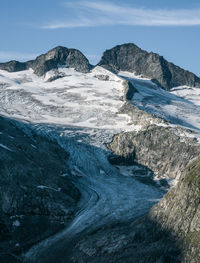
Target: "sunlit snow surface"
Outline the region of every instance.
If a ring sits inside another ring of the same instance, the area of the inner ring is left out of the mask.
[[[200,89],[198,88],[184,86],[171,89],[170,92],[164,90],[160,88],[153,83],[148,79],[140,78],[133,73],[125,72],[120,72],[118,76],[124,77],[130,80],[138,90],[138,93],[135,93],[133,100],[134,104],[141,109],[149,112],[165,119],[169,121],[173,124],[182,126],[187,128],[192,129],[199,133],[200,129]]]
[[[92,72],[87,74],[79,73],[72,69],[60,68],[59,72],[49,71],[44,78],[39,78],[30,70],[14,73],[10,73],[0,70],[0,93],[1,113],[12,117],[25,119],[32,122],[55,123],[65,125],[72,125],[82,127],[116,129],[130,130],[128,123],[129,119],[127,116],[119,115],[116,113],[123,104],[122,98],[123,94],[122,79],[98,66]],[[109,81],[99,80],[97,77],[102,74],[109,76]],[[65,76],[50,82],[51,78],[55,77],[59,73]]]

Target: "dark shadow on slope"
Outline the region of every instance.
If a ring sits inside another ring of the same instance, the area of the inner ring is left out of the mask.
[[[1,231],[0,254],[1,262],[16,262],[21,260],[20,254],[33,245],[67,227],[68,223],[74,218],[80,193],[72,182],[77,183],[81,178],[71,175],[67,160],[70,158],[69,154],[59,146],[51,129],[44,137],[44,131],[39,131],[35,132],[32,125],[13,120],[0,117],[0,140],[1,147],[0,158],[1,162],[0,169],[1,175],[0,180],[1,208]],[[163,233],[164,241],[155,237],[152,232],[148,234],[149,231],[160,227],[150,222],[138,224],[138,223],[125,222],[121,221],[112,221],[107,225],[102,225],[100,229],[90,225],[81,232],[66,244],[65,240],[54,247],[55,251],[53,260],[47,248],[45,255],[45,260],[40,256],[40,262],[63,262],[154,262],[146,259],[157,258],[159,259],[162,254],[167,255],[170,248],[172,252],[172,257],[174,254],[180,254],[175,244],[175,239],[168,233]],[[74,146],[80,138],[87,140],[87,135],[83,135],[80,129],[74,128],[73,139],[69,133],[67,140]],[[104,151],[95,146],[80,142],[83,148],[88,149],[93,153],[96,152],[102,153],[106,159],[110,151]],[[48,130],[50,127],[56,131],[57,127],[43,124],[43,127]],[[170,241],[172,245],[166,251],[166,242]],[[61,175],[64,173],[69,174],[65,179]],[[91,249],[91,243],[98,247]],[[82,241],[87,244],[78,246]],[[60,127],[61,131],[67,128]],[[69,209],[66,214],[66,207]],[[157,235],[161,235],[159,230]],[[148,257],[144,255],[148,252]],[[171,262],[169,261],[159,261],[162,262]],[[92,170],[92,166],[88,168]],[[167,241],[165,240],[168,234]]]
[[[149,185],[151,185],[155,187],[161,187],[167,191],[170,187],[166,179],[165,178],[157,179],[157,181],[154,180],[155,176],[156,176],[154,172],[148,166],[144,165],[141,164],[135,161],[136,157],[136,153],[133,151],[126,156],[118,155],[114,153],[112,153],[108,156],[108,160],[110,163],[118,168],[118,166],[133,166],[132,173],[132,177],[137,180],[144,184]]]
[[[124,263],[153,263],[157,262],[162,263],[181,263],[182,251],[178,241],[174,235],[167,231],[163,230],[161,226],[146,216],[131,222],[120,222],[104,226],[92,232],[83,233],[77,237],[67,250],[66,254],[62,254],[66,261],[61,261],[59,262],[80,263]]]
[[[0,117],[0,262],[16,262],[20,261],[20,253],[29,247],[47,237],[52,235],[65,227],[72,219],[76,210],[76,205],[80,197],[80,193],[68,175],[68,180],[60,175],[67,173],[67,161],[69,157],[68,153],[61,148],[57,143],[49,139],[30,130],[28,124],[23,124],[30,133],[26,133],[18,127],[23,123],[6,118]]]

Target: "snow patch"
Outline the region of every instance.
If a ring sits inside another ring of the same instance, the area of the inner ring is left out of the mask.
[[[13,152],[10,148],[2,144],[0,144],[0,148],[1,147],[9,151]]]
[[[15,227],[19,227],[21,225],[19,220],[15,220],[12,225]]]

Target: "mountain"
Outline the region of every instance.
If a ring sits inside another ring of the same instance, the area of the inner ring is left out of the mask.
[[[200,79],[196,75],[177,66],[169,62],[159,55],[152,52],[149,53],[130,43],[117,46],[105,51],[98,65],[114,72],[122,71],[126,71],[134,73],[137,75],[141,75],[150,79],[163,88],[169,90],[174,87],[181,86],[200,87]],[[78,50],[74,49],[70,49],[60,46],[56,47],[45,54],[38,56],[35,60],[24,62],[12,61],[4,63],[0,63],[0,69],[12,72],[20,71],[31,68],[33,69],[36,75],[41,76],[48,72],[49,70],[56,69],[60,66],[71,67],[79,72],[88,73],[92,67],[89,63],[88,59]]]
[[[102,57],[98,65],[106,68],[114,72],[123,71],[133,72],[137,75],[143,75],[143,76],[151,79],[165,89],[168,90],[174,87],[183,86],[200,87],[200,80],[197,76],[192,73],[181,68],[169,62],[162,57],[155,53],[151,52],[149,53],[141,49],[133,44],[122,44],[124,45],[119,45],[111,49],[104,52]]]
[[[60,46],[59,46],[44,54],[39,56],[34,60],[22,63],[20,62],[15,61],[11,61],[6,63],[0,63],[0,69],[10,71],[8,72],[13,72],[20,71],[31,68],[33,69],[35,74],[39,76],[43,75],[47,72],[52,69],[56,69],[60,66],[64,66],[73,68],[78,71],[81,72],[85,72],[85,73],[89,71],[91,67],[86,57],[78,50],[74,49],[70,49]]]
[[[200,125],[200,90],[198,85],[172,87],[176,82],[163,73],[163,64],[172,71],[179,83],[183,77],[189,81],[190,77],[186,71],[173,69],[166,61],[160,64],[161,59],[152,59],[150,54],[141,50],[132,44],[127,44],[116,49],[124,52],[114,53],[104,65],[91,66],[88,61],[79,50],[57,47],[31,61],[22,63],[15,61],[0,64],[0,77],[0,234],[0,262],[54,263],[56,262],[85,263],[136,263],[199,263],[199,191]],[[165,87],[146,73],[150,69],[161,78],[165,76]],[[137,63],[139,71],[134,73],[132,67]],[[134,52],[138,60],[131,59]],[[111,65],[111,60],[120,61],[116,63]]]

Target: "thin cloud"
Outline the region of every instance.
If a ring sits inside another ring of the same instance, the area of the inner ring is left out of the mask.
[[[0,60],[1,62],[13,60],[23,61],[30,60],[36,58],[37,54],[22,53],[18,52],[8,51],[0,51]]]
[[[169,10],[163,9],[151,9],[139,7],[135,8],[131,6],[116,4],[109,2],[99,2],[81,1],[75,3],[69,2],[64,5],[74,14],[74,18],[70,20],[62,21],[55,21],[46,25],[42,26],[42,28],[47,29],[71,28],[82,27],[110,26],[115,25],[143,26],[200,26],[200,9],[173,9]]]

